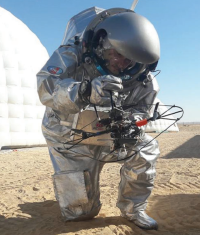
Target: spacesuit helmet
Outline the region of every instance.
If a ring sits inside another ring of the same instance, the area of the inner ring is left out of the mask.
[[[121,8],[114,8],[112,9],[103,11],[89,24],[85,31],[83,39],[86,55],[91,57],[95,63],[98,71],[100,67],[100,72],[106,74],[111,74],[120,77],[124,80],[128,80],[138,77],[145,72],[155,70],[157,64],[160,57],[160,44],[158,35],[152,23],[144,17],[130,10]]]

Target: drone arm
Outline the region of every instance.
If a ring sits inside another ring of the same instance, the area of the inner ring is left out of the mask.
[[[159,105],[159,101],[158,103],[156,103],[153,115],[151,118],[145,119],[135,122],[135,125],[138,127],[140,127],[148,124],[149,121],[154,121],[158,119],[159,119],[160,116],[157,110]]]

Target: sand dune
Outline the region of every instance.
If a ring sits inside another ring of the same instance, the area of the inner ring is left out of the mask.
[[[192,126],[180,126],[180,133],[165,133],[158,138],[161,151],[161,155],[157,163],[157,178],[155,184],[155,188],[149,200],[147,211],[149,215],[158,221],[159,225],[158,231],[149,231],[141,230],[133,224],[120,217],[120,212],[116,207],[117,193],[118,189],[120,164],[106,164],[101,175],[101,200],[103,205],[99,215],[93,220],[81,222],[73,222],[65,223],[61,216],[58,204],[55,200],[51,177],[53,171],[46,147],[27,149],[20,151],[0,152],[0,193],[1,197],[0,204],[0,235],[59,235],[63,234],[76,235],[90,235],[94,234],[101,235],[129,235],[144,234],[167,235],[200,235],[200,125],[194,125]]]

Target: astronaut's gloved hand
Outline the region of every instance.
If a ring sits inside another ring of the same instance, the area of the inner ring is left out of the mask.
[[[110,91],[116,97],[118,96],[118,92],[122,90],[123,88],[122,81],[120,78],[110,75],[104,75],[106,76],[101,76],[94,79],[90,82],[91,81],[84,81],[80,84],[79,93],[79,94],[83,101],[84,101],[89,104],[90,103],[97,105],[104,106],[110,106],[111,102],[110,95],[111,97],[111,95]]]

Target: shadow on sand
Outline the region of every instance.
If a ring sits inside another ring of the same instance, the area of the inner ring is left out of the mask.
[[[166,235],[171,234],[176,235],[180,234],[181,235],[189,234],[194,235],[200,234],[200,196],[196,195],[178,194],[180,195],[156,196],[152,196],[149,202],[149,206],[147,211],[149,215],[156,219],[159,224],[159,231],[142,231],[132,223],[119,216],[114,217],[97,217],[92,220],[80,222],[64,222],[61,216],[59,207],[57,202],[53,201],[38,202],[32,203],[19,204],[19,209],[11,218],[7,218],[1,215],[0,218],[0,234],[5,235],[53,235],[69,233],[76,234],[82,234],[81,230],[96,229],[94,233],[102,234],[103,229],[111,225],[118,226],[114,228],[120,234],[141,234],[153,234]],[[89,234],[93,234],[94,230],[89,232]],[[82,233],[86,234],[86,230]],[[113,232],[113,234],[119,234],[114,232]],[[120,227],[119,231],[118,231],[119,225]],[[123,233],[119,232],[123,230]]]
[[[164,159],[179,158],[200,158],[200,135],[196,135],[188,141],[174,150],[170,153],[163,157]]]

